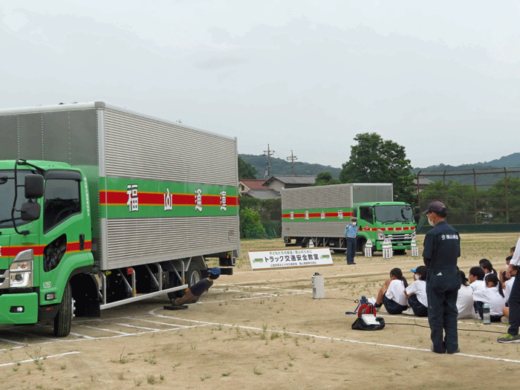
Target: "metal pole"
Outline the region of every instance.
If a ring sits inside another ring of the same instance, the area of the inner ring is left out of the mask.
[[[509,223],[509,215],[508,196],[508,180],[507,171],[506,167],[504,167],[505,181],[505,191],[506,209],[506,223]]]
[[[444,202],[443,203],[447,204],[446,186],[445,180],[446,171],[446,169],[443,173],[443,186],[444,200],[443,198]]]
[[[420,175],[421,171],[419,171],[417,175],[417,189],[418,203],[419,208],[420,206]]]
[[[477,191],[476,180],[476,176],[475,169],[473,169],[474,183],[474,200],[475,218],[475,222],[476,226],[478,224],[477,213]]]

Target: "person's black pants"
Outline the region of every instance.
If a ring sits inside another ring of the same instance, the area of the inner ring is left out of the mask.
[[[428,302],[428,318],[430,326],[434,352],[440,353],[451,352],[455,352],[458,348],[457,319],[458,314],[457,303],[458,290],[461,284],[461,280],[457,273],[456,267],[449,267],[451,268],[436,270],[430,269],[428,273],[426,286]],[[445,336],[443,341],[443,331]]]
[[[507,332],[513,336],[518,335],[519,331],[520,321],[520,277],[518,274],[514,282],[508,302],[509,304],[509,322],[510,326]]]
[[[350,238],[348,237],[346,238],[347,242],[347,263],[350,264],[354,262],[354,260],[356,249],[356,238]]]
[[[418,299],[416,294],[412,295],[408,298],[408,303],[409,305],[412,309],[414,313],[417,317],[427,317],[428,313],[428,308],[421,303]]]

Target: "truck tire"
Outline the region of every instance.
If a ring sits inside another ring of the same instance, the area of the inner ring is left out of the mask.
[[[191,263],[187,272],[185,276],[186,280],[186,284],[190,287],[196,283],[201,280],[201,272],[200,268],[197,264],[193,263]],[[180,291],[177,291],[168,293],[168,297],[172,300],[184,296],[185,292],[184,290]]]
[[[73,314],[73,306],[72,293],[71,288],[68,282],[63,295],[61,307],[54,320],[54,335],[57,337],[67,337],[70,333]]]
[[[395,250],[394,253],[396,255],[406,255],[407,251],[406,253],[406,249],[398,249],[400,250]]]

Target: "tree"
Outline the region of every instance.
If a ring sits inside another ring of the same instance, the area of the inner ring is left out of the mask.
[[[260,220],[260,213],[250,208],[245,207],[240,209],[240,229],[242,238],[248,238],[252,239],[257,238],[263,238],[266,233],[264,228]]]
[[[415,176],[411,171],[412,167],[409,159],[406,158],[406,153],[404,147],[390,140],[383,140],[381,136],[376,133],[363,133],[357,135],[354,139],[358,144],[351,146],[351,153],[349,161],[343,164],[339,179],[343,183],[392,183],[395,197],[397,201],[402,201],[410,203],[415,203],[414,187],[413,182]]]
[[[238,164],[239,180],[248,179],[256,179],[256,176],[255,176],[258,172],[251,164],[246,162],[239,156],[238,159]]]
[[[317,175],[314,186],[321,186],[326,185],[339,184],[342,183],[338,180],[333,178],[332,174],[329,172],[322,172]]]

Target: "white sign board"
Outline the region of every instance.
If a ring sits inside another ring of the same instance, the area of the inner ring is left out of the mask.
[[[259,251],[249,251],[249,255],[251,266],[253,270],[261,270],[272,269],[305,267],[326,266],[333,265],[333,263],[329,248],[302,248],[302,249]]]

